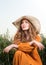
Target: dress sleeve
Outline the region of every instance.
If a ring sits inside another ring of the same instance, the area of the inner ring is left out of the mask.
[[[13,43],[19,45],[21,42],[20,41],[16,39],[16,40],[13,41]]]
[[[39,42],[43,41],[42,40],[41,36],[39,34],[37,35],[36,36],[35,40]]]
[[[38,34],[37,36],[36,34],[35,40],[39,42],[43,41],[42,40],[41,36]],[[39,47],[35,44],[33,44],[35,48],[37,48]]]

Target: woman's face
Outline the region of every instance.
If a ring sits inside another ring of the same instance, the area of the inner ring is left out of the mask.
[[[29,25],[29,21],[25,19],[26,20],[22,20],[21,26],[22,30],[28,30],[30,26]]]

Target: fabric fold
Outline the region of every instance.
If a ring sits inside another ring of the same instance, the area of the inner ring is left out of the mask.
[[[29,45],[29,43],[21,43],[18,45],[18,49],[24,52],[29,52],[33,51],[34,47]]]
[[[18,50],[15,52],[13,61],[13,65],[42,65],[42,63],[39,55],[37,51],[37,47],[35,46],[30,46],[30,44],[28,43],[20,43],[18,46]]]

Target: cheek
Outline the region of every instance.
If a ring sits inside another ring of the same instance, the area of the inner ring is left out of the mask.
[[[23,29],[23,24],[21,24],[21,28]]]
[[[25,25],[29,28],[30,27],[29,24],[27,24]]]

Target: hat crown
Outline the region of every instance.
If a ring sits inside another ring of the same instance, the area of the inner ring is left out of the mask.
[[[30,16],[23,16],[19,18],[15,21],[13,23],[17,28],[18,30],[20,25],[21,20],[25,18],[26,19],[27,19],[33,24],[39,34],[41,27],[40,22],[36,17]]]

